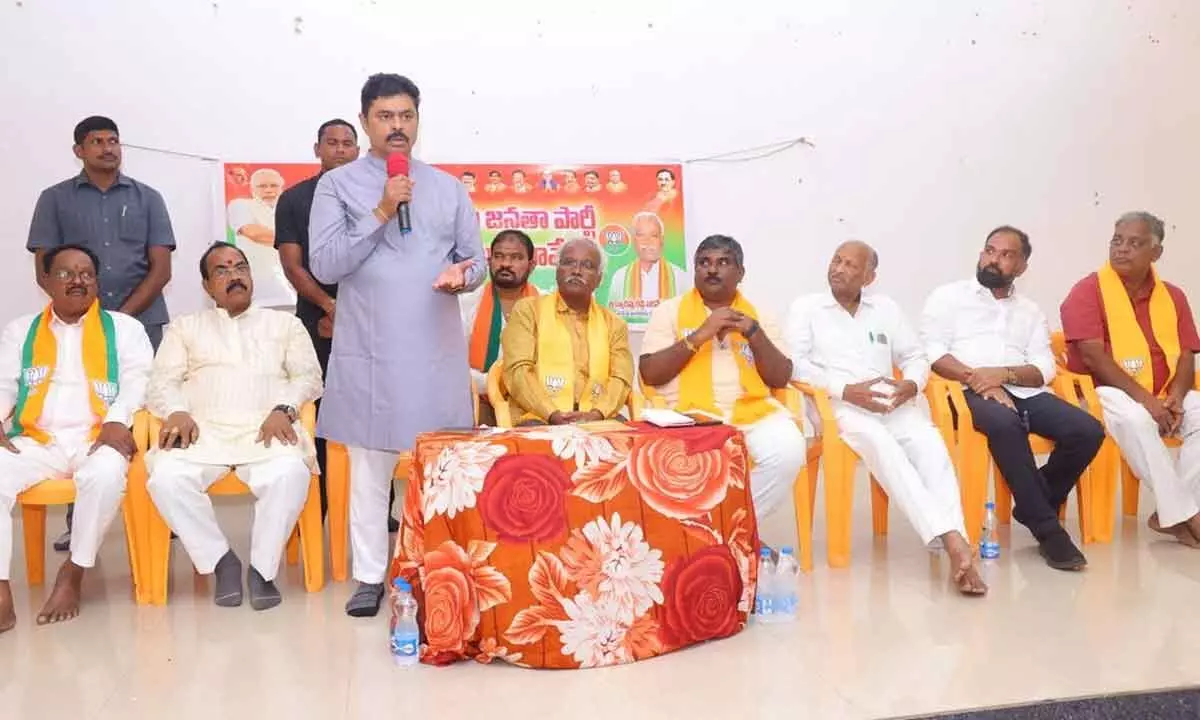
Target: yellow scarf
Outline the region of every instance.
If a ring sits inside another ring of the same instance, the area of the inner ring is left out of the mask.
[[[738,332],[727,334],[726,339],[731,345],[738,365],[742,395],[735,401],[731,421],[735,425],[749,425],[778,410],[769,400],[771,392],[757,372],[748,341]],[[678,411],[698,410],[719,416],[723,413],[716,407],[713,393],[712,362],[714,340],[699,347],[680,374],[680,401]],[[677,321],[679,340],[699,328],[708,317],[709,311],[698,291],[693,289],[682,296]],[[733,309],[757,321],[757,315],[753,306],[738,292],[732,304]]]
[[[10,437],[25,435],[43,445],[50,441],[50,435],[38,426],[57,364],[57,343],[51,327],[53,312],[48,306],[30,325],[22,351],[22,370],[19,380],[18,395]],[[101,309],[99,302],[95,301],[83,317],[83,335],[82,346],[84,370],[89,383],[89,399],[94,418],[91,439],[95,439],[109,407],[119,392],[119,378],[115,330],[111,314]]]
[[[571,334],[558,312],[559,294],[555,292],[538,298],[537,370],[540,380],[560,412],[574,411],[575,399],[574,382],[576,371]],[[591,410],[595,402],[605,391],[609,377],[609,336],[607,324],[597,303],[592,300],[587,319],[588,371],[588,384],[590,392],[585,391],[579,401],[579,411],[585,412]]]
[[[1099,283],[1113,357],[1119,366],[1148,391],[1154,392],[1153,370],[1149,344],[1136,318],[1131,298],[1117,273],[1108,263],[1098,273]],[[1150,316],[1153,335],[1166,356],[1169,375],[1163,386],[1164,391],[1170,384],[1176,370],[1181,349],[1176,308],[1166,286],[1151,268],[1154,285],[1150,298]]]

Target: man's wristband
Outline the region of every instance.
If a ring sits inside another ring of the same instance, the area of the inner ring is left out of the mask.
[[[742,335],[748,340],[756,334],[760,328],[759,324],[756,320],[752,320],[752,326]]]
[[[377,205],[373,210],[373,213],[377,219],[379,219],[381,223],[385,224],[391,220],[391,216],[386,213],[381,207]]]
[[[297,420],[298,414],[296,410],[292,405],[281,404],[274,407],[273,411],[283,412],[288,418],[290,422],[294,423]]]
[[[696,345],[692,342],[690,333],[689,335],[684,335],[681,340],[687,349],[692,353],[696,353],[698,349]]]

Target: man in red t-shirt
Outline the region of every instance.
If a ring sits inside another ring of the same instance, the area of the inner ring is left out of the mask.
[[[1200,341],[1190,306],[1182,289],[1160,280],[1152,265],[1163,255],[1164,222],[1147,212],[1130,212],[1117,220],[1106,267],[1078,281],[1059,308],[1068,348],[1068,369],[1090,375],[1095,381],[1106,425],[1132,470],[1153,490],[1157,506],[1149,527],[1171,535],[1188,546],[1200,548],[1200,393],[1192,389],[1195,383],[1194,354],[1200,350]],[[1173,461],[1163,438],[1178,437],[1183,441],[1178,463]]]

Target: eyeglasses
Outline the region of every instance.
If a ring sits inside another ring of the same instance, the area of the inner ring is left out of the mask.
[[[94,271],[85,270],[77,272],[72,270],[63,269],[52,272],[52,277],[61,282],[72,282],[77,280],[85,284],[90,284],[96,280],[96,275]]]
[[[558,263],[559,267],[570,269],[577,267],[590,272],[598,270],[598,264],[589,259],[578,260],[574,258],[561,258]]]
[[[233,266],[220,266],[213,268],[211,272],[214,277],[218,279],[226,279],[236,275],[244,276],[250,274],[250,265],[245,262],[241,262]]]

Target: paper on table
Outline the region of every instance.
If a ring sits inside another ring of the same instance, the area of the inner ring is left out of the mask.
[[[642,420],[658,427],[680,427],[693,425],[697,422],[692,418],[688,416],[669,409],[657,408],[647,408],[642,410]]]

